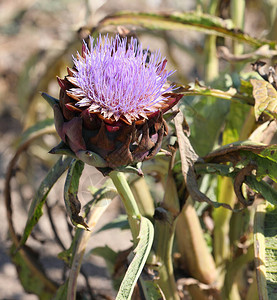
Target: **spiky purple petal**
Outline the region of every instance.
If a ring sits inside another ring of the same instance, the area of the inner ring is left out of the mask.
[[[106,35],[102,41],[101,36],[96,40],[90,38],[91,46],[90,50],[85,44],[84,58],[77,53],[77,57],[73,59],[76,70],[70,80],[76,87],[67,92],[72,96],[74,95],[80,99],[75,105],[79,107],[88,107],[90,112],[97,112],[102,114],[106,118],[114,117],[116,121],[123,116],[130,122],[141,117],[146,118],[146,114],[159,110],[167,98],[162,94],[172,91],[172,86],[164,88],[167,78],[174,72],[168,72],[165,70],[166,60],[162,59],[159,52],[152,53],[147,60],[147,55],[148,51],[143,51],[142,47],[138,43],[137,39],[132,38],[129,44],[127,38],[121,39],[117,34],[114,38],[109,39]]]

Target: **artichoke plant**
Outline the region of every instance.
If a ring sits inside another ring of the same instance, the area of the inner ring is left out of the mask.
[[[64,79],[58,78],[60,89],[59,102],[54,105],[54,116],[56,129],[63,142],[71,149],[78,158],[99,167],[113,169],[150,159],[160,150],[163,137],[169,132],[163,114],[175,105],[182,96],[173,92],[174,88],[166,82],[173,71],[166,71],[167,60],[163,59],[158,51],[154,53],[143,49],[136,38],[127,39],[117,35],[113,38],[99,36],[96,40],[90,37],[90,47],[84,42],[82,48],[82,53],[73,58],[74,68],[67,68],[68,74]],[[95,155],[101,159],[101,163],[95,164],[94,159]]]

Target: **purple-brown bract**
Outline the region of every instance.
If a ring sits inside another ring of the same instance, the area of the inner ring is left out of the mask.
[[[91,48],[84,43],[82,49],[82,54],[73,59],[74,63],[73,69],[68,69],[68,75],[63,79],[57,78],[61,88],[59,105],[54,105],[55,121],[56,129],[62,139],[79,158],[80,151],[91,151],[101,156],[106,161],[106,166],[112,169],[149,159],[155,155],[160,149],[163,136],[167,134],[167,127],[162,114],[175,105],[180,100],[181,95],[172,92],[172,86],[167,85],[167,79],[172,73],[165,70],[167,61],[161,57],[158,52],[149,55],[149,51],[144,51],[136,39],[132,37],[130,41],[117,35],[113,38],[105,37],[96,39],[90,38]]]

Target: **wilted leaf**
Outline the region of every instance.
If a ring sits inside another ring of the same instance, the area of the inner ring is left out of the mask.
[[[42,207],[46,200],[48,194],[53,186],[70,165],[72,158],[66,157],[61,157],[57,162],[50,170],[41,184],[32,202],[29,210],[28,217],[22,237],[20,241],[19,246],[20,247],[25,243],[29,236],[33,228],[37,223],[39,219],[43,213]]]
[[[234,162],[234,165],[235,164],[240,161],[241,157],[240,155],[240,151],[246,151],[254,153],[260,153],[267,148],[267,146],[263,144],[259,144],[251,141],[240,141],[238,142],[237,142],[222,146],[216,149],[207,155],[203,158],[206,162],[217,162],[221,163],[228,162]]]
[[[140,224],[139,241],[134,251],[135,255],[132,261],[129,266],[127,271],[124,277],[117,295],[116,300],[126,300],[131,299],[132,294],[136,283],[142,271],[151,249],[154,237],[154,229],[152,223],[146,218],[142,216]]]
[[[79,200],[77,195],[78,191],[80,177],[82,173],[84,167],[84,163],[82,161],[78,160],[73,160],[67,174],[66,180],[64,188],[64,199],[67,212],[71,220],[72,224],[76,226],[87,230],[89,229],[88,225],[84,221],[83,217],[79,216],[79,215],[81,208],[81,204]]]
[[[195,172],[194,169],[194,165],[198,158],[198,156],[192,147],[188,138],[185,134],[182,125],[183,116],[180,112],[176,117],[174,121],[175,121],[175,125],[178,141],[181,159],[181,166],[182,172],[187,189],[190,195],[194,201],[202,202],[206,202],[214,206],[214,207],[218,207],[222,206],[226,208],[231,209],[231,208],[228,204],[215,202],[210,199],[204,194],[199,190]]]
[[[255,107],[254,105],[256,119],[258,120],[260,116],[262,113],[266,113],[272,117],[276,118],[277,116],[277,92],[273,86],[268,82],[264,80],[251,79],[250,81],[253,86],[253,95],[255,99]]]

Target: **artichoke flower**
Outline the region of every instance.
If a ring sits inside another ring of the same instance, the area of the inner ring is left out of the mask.
[[[113,38],[99,36],[96,40],[90,37],[90,47],[84,42],[82,48],[82,53],[73,57],[74,67],[67,69],[68,75],[63,79],[57,78],[61,89],[59,99],[53,108],[56,129],[63,142],[71,149],[78,158],[96,167],[112,169],[134,164],[152,158],[160,150],[163,137],[168,133],[167,125],[162,115],[175,105],[182,96],[173,92],[173,87],[167,83],[167,79],[173,72],[165,69],[167,63],[166,59],[162,59],[159,52],[151,53],[148,50],[144,51],[136,38],[127,39],[117,35]],[[97,156],[98,161],[94,162]]]

